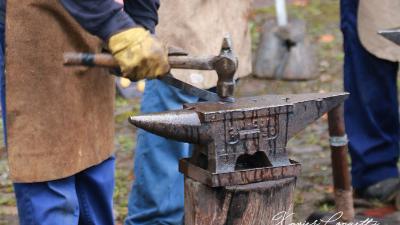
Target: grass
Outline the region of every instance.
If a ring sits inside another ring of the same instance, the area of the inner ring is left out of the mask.
[[[122,220],[126,217],[128,210],[127,211],[128,202],[128,197],[130,190],[130,182],[132,179],[132,177],[130,177],[131,171],[126,169],[117,168],[115,174],[116,179],[115,180],[114,198],[114,209],[116,213],[116,219],[119,221],[124,221]]]
[[[117,95],[115,99],[115,107],[118,108],[122,107],[127,106],[130,104],[131,100],[127,99],[124,98],[118,95]]]
[[[321,212],[334,212],[335,210],[335,206],[332,204],[328,203],[324,203],[320,205],[318,209]]]
[[[120,147],[119,150],[127,152],[133,151],[134,145],[135,147],[135,142],[132,138],[131,136],[122,135],[118,135],[120,136],[117,136],[117,141]]]

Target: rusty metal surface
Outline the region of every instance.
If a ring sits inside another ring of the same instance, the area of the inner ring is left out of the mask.
[[[298,162],[290,160],[290,164],[286,166],[253,168],[255,169],[238,170],[233,172],[225,173],[210,173],[210,172],[190,163],[189,159],[181,159],[179,166],[180,172],[192,179],[198,181],[211,187],[223,187],[235,185],[239,185],[255,183],[265,181],[276,180],[293,177],[297,177],[301,171],[301,166]]]
[[[150,114],[130,118],[131,123],[138,127],[162,136],[181,141],[189,142],[195,144],[191,163],[212,173],[225,173],[252,168],[289,166],[290,162],[287,154],[286,147],[287,141],[298,132],[330,110],[344,101],[348,93],[333,93],[317,94],[277,95],[270,95],[239,99],[234,103],[211,102],[191,104],[186,104],[184,110],[173,111],[155,114]]]
[[[217,93],[220,97],[230,99],[228,101],[232,102],[235,84],[234,76],[237,70],[238,64],[238,60],[233,51],[232,42],[230,36],[224,37],[220,53],[217,59],[214,64],[214,68],[217,73],[218,77],[217,88]]]

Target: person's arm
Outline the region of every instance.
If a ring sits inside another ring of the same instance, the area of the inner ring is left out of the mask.
[[[99,37],[105,41],[107,41],[112,35],[124,30],[137,26],[133,19],[123,10],[123,6],[113,0],[60,0],[63,5],[68,12],[90,33]]]
[[[158,14],[157,12],[159,8],[160,4],[160,0],[124,0],[124,9],[127,14],[138,24],[144,27],[152,33],[156,32],[155,31],[155,26],[157,25],[158,21]]]
[[[89,32],[102,38],[107,44],[110,51],[118,63],[122,72],[123,76],[132,80],[146,79],[152,79],[166,74],[170,68],[168,61],[168,52],[166,46],[156,38],[152,36],[148,30],[154,29],[157,19],[158,0],[124,0],[126,9],[131,10],[130,16],[122,10],[123,6],[113,0],[60,0],[67,11]],[[148,25],[144,21],[153,19],[156,21]],[[136,19],[136,15],[139,22],[135,23]]]

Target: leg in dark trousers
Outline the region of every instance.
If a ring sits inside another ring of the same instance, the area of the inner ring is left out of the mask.
[[[353,186],[357,189],[362,189],[371,185],[389,178],[398,177],[398,171],[397,164],[399,157],[399,117],[396,80],[398,69],[398,63],[391,62],[386,60],[380,59],[367,51],[361,44],[358,36],[357,27],[357,16],[358,0],[351,1],[343,0],[341,3],[341,26],[344,37],[344,50],[345,54],[344,75],[344,80],[345,90],[351,93],[345,104],[345,113],[346,131],[350,139],[349,148],[352,160],[352,178]]]

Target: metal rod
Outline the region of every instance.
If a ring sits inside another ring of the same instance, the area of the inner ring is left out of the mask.
[[[347,156],[348,149],[347,148],[347,139],[345,131],[344,117],[343,114],[343,103],[328,112],[328,118],[331,149],[331,155],[333,175],[333,180],[335,192],[335,198],[336,208],[338,212],[343,212],[342,221],[352,221],[354,218],[354,209],[352,191],[351,183],[351,179],[349,171],[349,166]]]
[[[288,23],[287,11],[286,6],[286,1],[284,0],[275,0],[275,6],[277,22],[278,26],[286,26]]]

